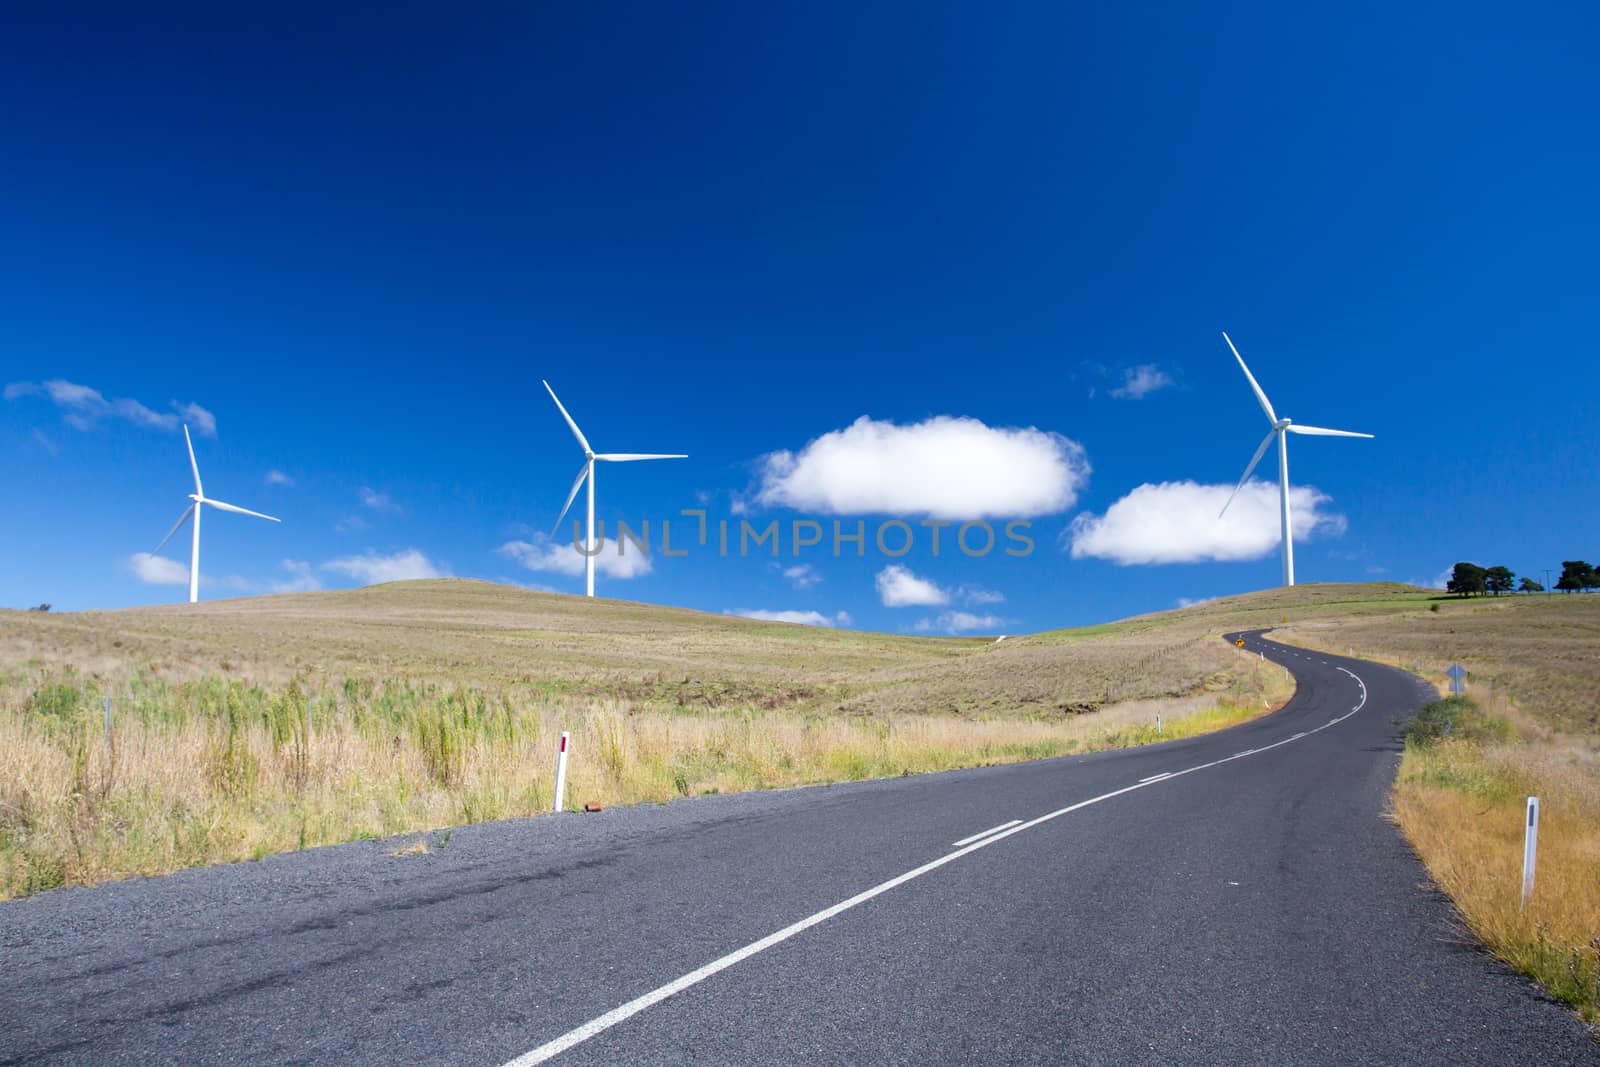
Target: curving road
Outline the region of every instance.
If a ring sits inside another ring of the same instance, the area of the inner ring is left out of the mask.
[[[1300,691],[1283,711],[1217,734],[1132,750],[1003,767],[461,828],[428,856],[391,857],[381,843],[363,843],[0,904],[0,1063],[535,1063],[1036,1062],[1063,1063],[1600,1063],[1600,1048],[1574,1016],[1475,948],[1383,812],[1398,755],[1394,719],[1430,696],[1418,679],[1386,667],[1284,647],[1251,632],[1246,645],[1295,673]]]

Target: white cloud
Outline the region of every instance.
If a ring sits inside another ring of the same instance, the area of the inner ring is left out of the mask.
[[[128,563],[134,575],[140,580],[149,584],[168,585],[187,585],[189,580],[189,567],[168,558],[147,553],[139,552],[129,557]]]
[[[322,582],[313,572],[312,566],[309,562],[286,559],[282,561],[282,568],[289,573],[289,578],[279,582],[271,583],[270,590],[274,593],[290,593],[316,591],[323,588]]]
[[[1174,380],[1154,363],[1128,368],[1124,373],[1122,383],[1110,390],[1110,395],[1116,398],[1138,400],[1151,393],[1174,384]]]
[[[1182,609],[1208,603],[1215,598],[1205,597],[1199,598],[1179,597],[1176,602],[1176,607]]]
[[[832,514],[921,514],[944,519],[974,519],[989,516],[1022,517],[1060,511],[1073,505],[1091,470],[1081,445],[1061,435],[1032,428],[991,428],[975,418],[938,416],[916,424],[900,425],[863,416],[846,428],[823,434],[796,453],[784,449],[763,457],[758,502]]]
[[[972,604],[992,604],[1004,602],[1006,598],[1002,593],[974,586],[962,585],[957,588],[956,596],[965,602]]]
[[[926,632],[935,630],[952,634],[985,630],[994,630],[1005,624],[1006,620],[1002,617],[991,615],[980,615],[957,610],[944,612],[934,618],[924,618],[916,624],[915,629]]]
[[[822,581],[822,576],[811,564],[801,564],[783,569],[782,575],[793,584],[795,588],[802,589],[808,588]]]
[[[173,405],[181,419],[193,428],[195,432],[203,436],[216,437],[216,420],[214,414],[200,405],[193,403],[179,404],[175,401]]]
[[[32,438],[36,443],[52,456],[58,455],[59,449],[57,445],[46,435],[38,429],[32,430]]]
[[[840,612],[831,617],[816,611],[747,609],[725,609],[724,614],[760,621],[777,622],[823,627],[848,626],[852,619],[847,612]]]
[[[1259,479],[1245,484],[1223,518],[1217,517],[1233,488],[1226,484],[1206,485],[1188,481],[1141,485],[1111,505],[1103,516],[1086,513],[1074,518],[1065,533],[1073,558],[1091,557],[1111,560],[1121,565],[1258,559],[1274,552],[1280,545],[1279,494],[1277,485]],[[1290,488],[1294,540],[1303,541],[1320,534],[1336,536],[1345,532],[1344,516],[1326,510],[1331,498],[1309,486]]]
[[[346,575],[368,585],[399,581],[449,577],[449,568],[435,565],[417,548],[408,548],[384,557],[371,550],[359,555],[339,558],[322,563],[322,569]]]
[[[585,573],[587,559],[571,541],[556,542],[548,534],[534,533],[531,540],[514,540],[499,547],[498,552],[532,570],[577,576]],[[594,558],[596,573],[610,578],[629,579],[649,574],[652,570],[650,557],[631,541],[624,542],[621,552],[615,542],[608,539]]]
[[[369,487],[364,486],[359,489],[359,498],[363,506],[374,511],[385,512],[399,512],[401,509],[387,493],[377,491]]]
[[[294,479],[286,473],[280,470],[274,469],[268,471],[265,477],[265,484],[271,486],[276,486],[293,487],[295,483]]]
[[[875,581],[876,587],[883,604],[888,607],[945,605],[950,601],[949,593],[930,580],[917,576],[906,567],[892,563],[877,573]]]
[[[365,519],[358,515],[350,515],[339,520],[335,525],[335,532],[342,533],[365,530],[369,525]]]
[[[172,402],[173,413],[157,412],[136,400],[125,398],[108,399],[95,388],[55,378],[41,383],[17,382],[8,384],[3,391],[7,401],[43,393],[57,407],[64,411],[63,420],[76,429],[89,430],[104,418],[122,419],[137,425],[175,432],[186,421],[199,436],[212,437],[216,436],[216,420],[211,412],[197,404]]]

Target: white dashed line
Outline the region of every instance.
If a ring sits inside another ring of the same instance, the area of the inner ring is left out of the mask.
[[[952,843],[952,848],[960,848],[1000,831],[1008,829],[1021,823],[1022,819],[1015,819]]]
[[[1364,682],[1351,671],[1338,667],[1357,682],[1363,695],[1352,711],[1311,730],[1268,745],[1141,781],[1067,806],[1004,829],[990,830],[976,841],[872,887],[708,963],[699,968],[615,1008],[506,1063],[503,1067],[528,1067],[545,1062],[619,1024],[637,1014],[749,958],[898,887],[979,850],[1063,816],[1125,794],[1286,745],[1340,723],[1363,708],[1368,698]]]

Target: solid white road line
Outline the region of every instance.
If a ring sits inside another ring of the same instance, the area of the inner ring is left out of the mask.
[[[952,843],[952,848],[960,848],[995,833],[1020,824],[1023,820],[1015,819]]]
[[[1139,780],[1139,784],[1146,784],[1170,776],[1172,772],[1162,772]]]
[[[503,1067],[531,1067],[546,1061],[738,963],[783,942],[815,926],[972,853],[1066,815],[1125,794],[1286,745],[1334,726],[1358,712],[1367,701],[1366,687],[1358,676],[1340,667],[1361,686],[1361,700],[1351,711],[1309,731],[1256,749],[1235,754],[1092,797],[985,836],[979,840],[879,884],[723,956],[607,1012],[508,1062]]]

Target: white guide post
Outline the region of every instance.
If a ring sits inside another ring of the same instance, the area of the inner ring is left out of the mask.
[[[1277,434],[1280,464],[1280,485],[1281,519],[1283,546],[1283,573],[1285,586],[1294,586],[1294,571],[1289,492],[1290,487],[1287,454],[1287,433],[1281,432]]]
[[[1539,812],[1539,798],[1531,795],[1527,800],[1521,898],[1521,905],[1525,908],[1531,897],[1534,887]]]
[[[1156,717],[1156,725],[1158,736],[1162,734],[1162,720],[1159,713]]]
[[[563,731],[560,736],[558,761],[557,766],[553,811],[557,813],[563,811],[564,790],[568,759],[569,737],[568,732]]]

